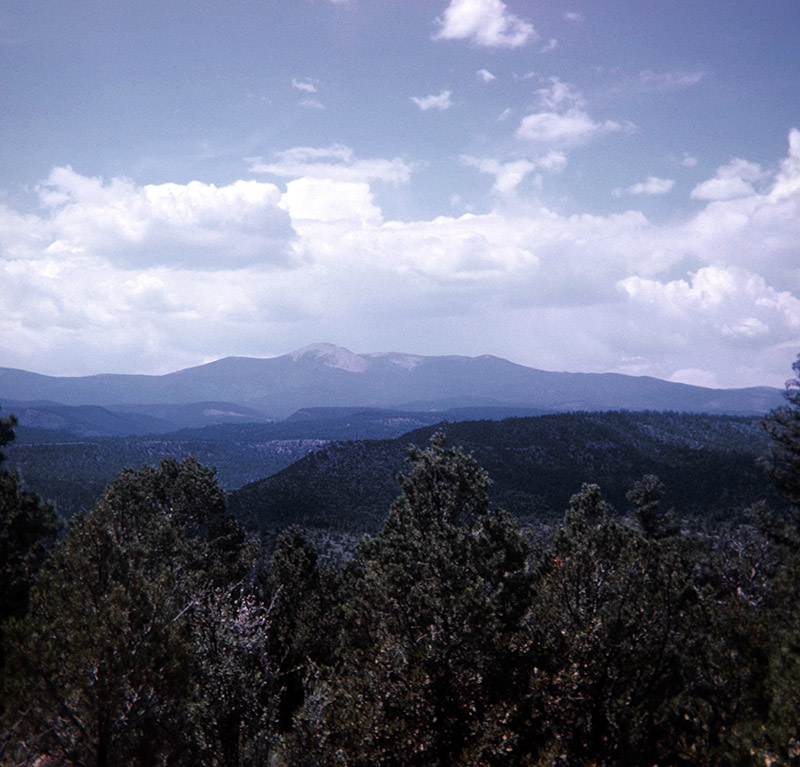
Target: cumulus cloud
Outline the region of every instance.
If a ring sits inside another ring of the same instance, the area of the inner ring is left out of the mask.
[[[789,152],[787,157],[781,162],[781,166],[773,187],[770,193],[770,197],[775,200],[783,198],[788,198],[800,191],[800,130],[792,128],[789,135]]]
[[[714,177],[696,186],[690,193],[691,199],[706,200],[724,200],[753,195],[755,190],[752,184],[764,178],[765,174],[760,165],[736,158],[726,165],[719,167]]]
[[[591,118],[585,110],[585,101],[580,93],[571,85],[556,78],[551,78],[549,86],[538,90],[537,94],[538,106],[543,110],[523,116],[516,133],[517,138],[528,142],[569,147],[583,144],[600,134],[624,130],[623,126],[611,120],[597,121]]]
[[[626,193],[632,195],[644,195],[649,196],[666,194],[672,189],[675,183],[673,179],[666,179],[650,176],[645,181],[634,184],[626,188],[617,188],[611,191],[614,196],[619,197]]]
[[[369,186],[366,182],[336,181],[326,178],[301,178],[289,182],[281,203],[294,221],[305,219],[326,222],[352,219],[378,221],[381,217],[381,211],[374,203]]]
[[[540,52],[543,53],[548,53],[554,51],[558,45],[558,40],[552,37],[546,44],[541,47]]]
[[[517,138],[537,144],[551,144],[569,147],[583,144],[600,134],[621,131],[622,127],[619,123],[609,120],[600,122],[594,120],[584,111],[577,109],[570,109],[563,113],[551,112],[543,112],[527,115],[523,118],[516,132]]]
[[[390,160],[376,158],[370,159],[358,159],[351,148],[341,144],[334,144],[327,147],[313,147],[301,146],[275,153],[273,162],[268,162],[261,158],[249,158],[251,172],[267,174],[285,178],[324,178],[342,182],[361,182],[380,181],[397,186],[408,182],[415,167],[396,157]]]
[[[479,69],[476,74],[477,78],[481,80],[486,83],[490,82],[496,79],[496,76],[492,74],[492,73],[485,69]]]
[[[700,269],[687,279],[675,280],[665,283],[633,276],[620,281],[620,287],[634,301],[647,305],[670,321],[685,325],[700,323],[741,344],[746,344],[772,333],[780,340],[791,340],[800,328],[800,300],[787,291],[779,291],[768,285],[762,276],[735,267],[712,265]]]
[[[580,22],[584,21],[584,17],[582,14],[575,12],[566,12],[564,15],[564,19],[568,21],[575,22]]]
[[[130,180],[116,178],[107,183],[101,179],[83,176],[68,166],[54,169],[38,190],[41,203],[49,213],[47,225],[54,238],[44,252],[103,255],[130,267],[159,263],[192,268],[221,268],[242,267],[256,262],[284,265],[290,261],[290,244],[294,236],[288,216],[279,207],[280,191],[272,184],[243,180],[221,187],[196,181],[185,184],[165,184],[138,186]]]
[[[442,16],[437,19],[438,31],[433,38],[437,40],[468,40],[478,46],[492,48],[517,48],[538,37],[533,25],[510,12],[501,0],[452,0]]]
[[[429,95],[425,97],[411,97],[411,101],[418,106],[420,110],[425,111],[432,109],[436,109],[442,111],[449,109],[452,105],[451,97],[452,92],[448,90],[444,90],[439,95]]]
[[[585,105],[585,101],[581,94],[570,84],[563,81],[556,77],[549,78],[549,85],[536,91],[538,106],[544,109],[550,110],[571,109],[582,109]]]

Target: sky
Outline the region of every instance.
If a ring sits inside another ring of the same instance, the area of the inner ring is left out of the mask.
[[[535,368],[581,372],[618,372],[710,386],[784,385],[800,347],[800,0],[759,0],[301,0],[3,0],[0,8],[0,365],[58,376],[115,372],[161,374],[227,356],[273,357],[321,341],[361,353],[495,355]]]

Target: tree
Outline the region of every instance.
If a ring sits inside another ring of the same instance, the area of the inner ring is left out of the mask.
[[[50,505],[34,494],[24,491],[19,474],[1,468],[5,456],[0,451],[0,596],[0,668],[3,668],[3,625],[10,617],[21,617],[27,610],[30,588],[61,526],[61,522]],[[14,416],[0,419],[0,448],[12,442],[15,436],[13,428],[16,423]]]
[[[509,638],[528,601],[525,567],[530,547],[514,521],[489,507],[489,478],[472,457],[446,446],[443,433],[435,434],[428,449],[409,448],[410,471],[379,535],[360,544],[357,575],[346,608],[340,665],[322,678],[300,715],[305,740],[299,744],[305,764],[328,763],[338,753],[350,765],[460,765],[506,762],[519,744],[510,742],[508,722],[516,717],[526,701],[514,694],[528,681],[528,662],[518,656]]]
[[[764,425],[771,439],[771,454],[764,464],[768,472],[772,477],[778,488],[791,505],[792,515],[795,524],[800,525],[800,354],[792,365],[795,377],[787,381],[785,394],[788,404],[773,411],[764,421]]]
[[[655,474],[647,474],[640,480],[636,481],[631,489],[626,495],[627,500],[633,505],[643,532],[646,537],[655,539],[674,535],[678,530],[678,526],[675,522],[672,510],[664,511],[661,506],[665,490],[663,482]]]
[[[618,521],[596,485],[585,485],[572,499],[563,526],[555,532],[545,562],[539,601],[532,604],[529,624],[549,627],[544,638],[554,665],[541,674],[548,693],[547,720],[553,739],[553,753],[567,764],[619,765],[725,765],[758,763],[741,737],[745,729],[758,721],[763,709],[763,680],[767,672],[766,635],[758,608],[750,603],[746,591],[730,588],[726,579],[718,576],[725,566],[696,543],[676,538],[652,538]]]
[[[202,663],[209,653],[197,647],[198,635],[193,619],[204,612],[205,595],[215,589],[231,587],[246,575],[253,561],[254,550],[225,518],[224,496],[212,473],[193,460],[164,459],[159,467],[122,471],[90,512],[74,520],[65,539],[57,545],[31,591],[31,609],[25,618],[8,623],[9,664],[14,666],[8,685],[14,716],[14,758],[31,759],[46,756],[72,763],[104,767],[112,762],[136,765],[213,763],[213,750],[224,730],[208,724],[207,694],[218,668]],[[224,652],[217,661],[223,664],[229,659]]]

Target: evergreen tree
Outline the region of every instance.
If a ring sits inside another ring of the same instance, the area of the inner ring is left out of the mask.
[[[757,763],[741,735],[761,714],[763,679],[767,670],[760,616],[743,591],[731,591],[716,574],[724,568],[693,542],[676,539],[655,539],[617,521],[596,485],[586,485],[573,498],[563,526],[554,534],[542,577],[542,599],[532,606],[531,624],[547,625],[548,656],[559,661],[544,677],[548,692],[547,716],[553,737],[552,754],[569,764],[618,765],[725,765]]]
[[[254,552],[224,519],[224,497],[211,472],[192,459],[182,462],[166,458],[159,467],[120,473],[91,512],[73,521],[66,539],[57,545],[34,585],[28,616],[8,624],[9,665],[13,667],[7,686],[13,708],[10,758],[33,761],[42,756],[73,763],[104,767],[114,762],[135,765],[214,763],[221,729],[208,725],[209,693],[220,691],[209,682],[229,658],[222,652],[208,665],[209,652],[197,648],[198,632],[192,619],[201,612],[208,590],[232,586],[248,573]]]
[[[360,572],[347,607],[341,664],[310,697],[303,716],[305,741],[299,749],[308,764],[333,762],[336,753],[350,765],[461,765],[506,762],[519,745],[509,738],[514,731],[506,725],[526,703],[514,691],[527,676],[527,663],[518,657],[509,637],[529,597],[524,570],[529,548],[516,524],[504,514],[490,510],[488,477],[471,456],[445,446],[444,434],[437,433],[426,450],[410,448],[411,472],[401,480],[402,494],[392,506],[381,534],[359,547]],[[314,722],[308,712],[320,716]]]
[[[771,439],[771,456],[763,463],[779,489],[791,505],[793,518],[796,524],[800,525],[800,354],[792,365],[795,377],[787,381],[785,393],[787,405],[772,412],[764,421],[764,425]]]
[[[640,525],[645,536],[654,539],[666,537],[677,533],[679,528],[674,519],[674,514],[672,510],[666,511],[662,509],[662,502],[665,492],[664,484],[657,475],[649,474],[636,482],[626,496],[627,500],[633,505]]]
[[[30,588],[61,526],[60,521],[50,505],[34,494],[24,491],[19,474],[1,468],[5,456],[0,451],[0,670],[3,666],[3,625],[10,617],[21,617],[27,610]],[[13,428],[16,423],[14,416],[0,419],[0,448],[12,442],[15,436]]]

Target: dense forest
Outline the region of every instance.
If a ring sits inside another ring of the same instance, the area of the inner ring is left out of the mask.
[[[445,429],[449,441],[472,454],[491,477],[490,497],[492,502],[529,526],[548,528],[560,521],[572,495],[584,483],[599,483],[606,498],[623,514],[632,508],[626,496],[633,483],[647,474],[657,474],[665,486],[663,505],[675,508],[681,522],[696,528],[708,526],[714,529],[741,522],[748,509],[761,499],[781,505],[769,478],[756,462],[769,448],[767,435],[759,418],[677,413],[611,411],[595,413],[566,413],[493,420],[465,421],[418,429],[391,440],[364,440],[327,443],[279,472],[231,491],[228,508],[249,531],[265,534],[293,523],[309,528],[348,533],[377,533],[398,490],[396,476],[403,467],[408,444],[426,444],[437,430]]]
[[[756,503],[724,525],[691,524],[665,479],[650,473],[631,482],[621,503],[590,476],[610,477],[624,452],[607,466],[567,454],[556,469],[574,463],[576,485],[559,518],[543,528],[501,509],[489,474],[447,429],[408,449],[406,470],[381,525],[333,565],[299,525],[285,527],[266,566],[260,566],[259,540],[247,535],[211,470],[192,457],[119,472],[90,509],[73,517],[64,530],[50,506],[25,489],[17,472],[0,467],[0,514],[2,675],[0,763],[11,765],[300,765],[437,765],[760,765],[800,763],[800,377],[787,386],[787,404],[765,419],[766,457],[763,466],[784,503]],[[0,447],[14,437],[14,418],[0,420]],[[508,454],[498,453],[490,470],[516,472]],[[699,467],[696,481],[714,471],[714,463]],[[330,494],[348,492],[338,483]]]

